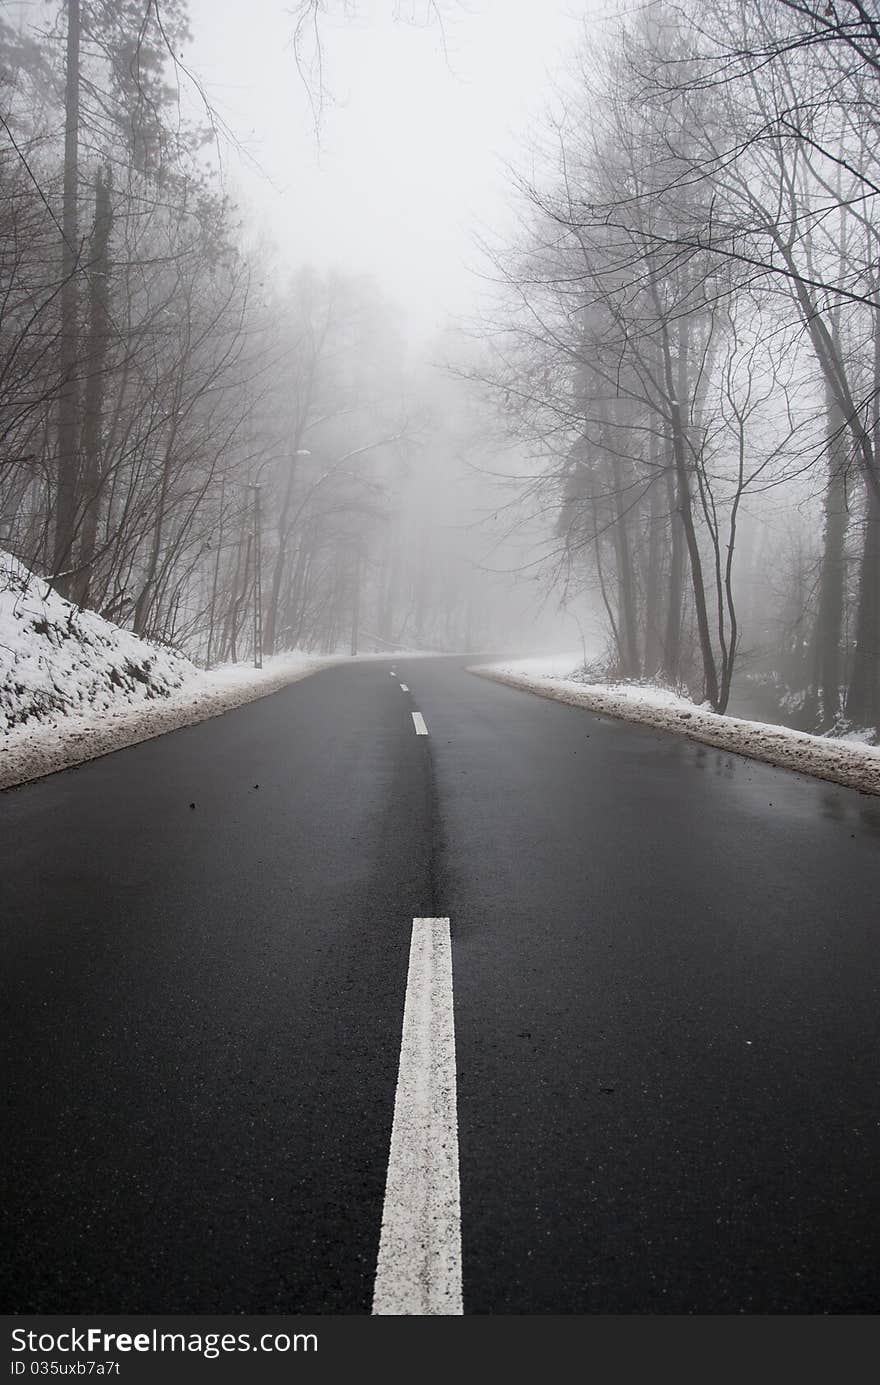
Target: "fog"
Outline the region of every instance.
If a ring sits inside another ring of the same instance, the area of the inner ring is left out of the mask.
[[[507,438],[498,436],[491,410],[448,374],[472,353],[454,329],[467,330],[486,298],[489,267],[480,242],[513,224],[508,167],[525,148],[529,123],[545,104],[548,75],[584,22],[568,5],[489,0],[470,6],[394,5],[381,0],[324,14],[298,38],[294,15],[265,0],[256,6],[244,33],[235,0],[191,5],[193,40],[186,53],[203,90],[187,94],[195,109],[206,97],[223,124],[210,152],[219,154],[225,183],[242,209],[247,238],[270,260],[276,285],[301,266],[369,281],[380,292],[404,349],[404,360],[387,361],[390,377],[403,368],[412,392],[409,438],[400,447],[400,475],[406,478],[393,503],[397,542],[419,548],[418,571],[436,606],[430,638],[442,648],[580,646],[579,630],[534,572],[534,531],[526,537],[492,516],[510,500],[498,475],[521,468]],[[424,643],[427,633],[421,593],[413,596],[416,628],[395,631]]]
[[[503,163],[520,154],[531,117],[545,105],[547,76],[581,26],[567,4],[527,0],[483,0],[434,12],[432,6],[375,0],[324,14],[318,20],[323,71],[314,69],[315,41],[311,29],[302,37],[302,72],[296,65],[293,7],[257,0],[244,27],[236,0],[195,0],[191,6],[193,41],[186,50],[212,104],[243,148],[220,138],[226,180],[239,198],[248,220],[269,233],[287,267],[303,263],[371,276],[394,301],[412,340],[421,345],[453,317],[471,312],[480,286],[475,276],[482,268],[474,234],[510,219],[509,186]]]
[[[880,718],[880,596],[874,178],[876,119],[872,67],[845,24],[811,6],[729,0],[708,20],[701,6],[529,0],[310,0],[288,7],[271,0],[170,0],[158,6],[16,0],[3,18],[5,285],[0,542],[70,598],[208,665],[291,650],[574,651],[592,676],[663,684],[725,709],[785,717],[809,729],[872,728]]]

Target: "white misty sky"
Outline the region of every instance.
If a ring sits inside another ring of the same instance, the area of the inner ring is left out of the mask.
[[[322,20],[324,69],[331,98],[325,106],[319,148],[292,49],[293,23],[286,0],[190,0],[194,39],[184,57],[202,78],[213,103],[264,170],[264,178],[233,150],[223,150],[229,189],[248,207],[251,221],[269,235],[291,266],[305,262],[372,274],[408,312],[415,332],[432,332],[449,313],[466,312],[479,288],[465,266],[474,263],[473,232],[482,225],[496,225],[505,218],[502,159],[518,157],[531,114],[540,112],[546,100],[548,78],[577,41],[585,13],[597,16],[611,7],[608,0],[467,0],[450,8],[445,28],[446,54],[439,25],[425,23],[427,0],[357,0],[357,18]],[[420,22],[394,21],[395,8]]]

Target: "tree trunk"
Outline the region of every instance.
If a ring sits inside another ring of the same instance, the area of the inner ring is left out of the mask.
[[[65,101],[65,146],[62,221],[59,364],[60,387],[57,435],[58,455],[57,498],[53,558],[53,583],[60,594],[67,595],[71,587],[65,571],[70,562],[75,534],[79,474],[78,439],[77,325],[78,303],[77,265],[78,257],[78,210],[77,206],[80,63],[80,0],[67,0],[67,27]]]
[[[181,386],[179,382],[175,392],[171,413],[171,423],[162,461],[162,476],[147,568],[140,592],[135,602],[133,621],[134,632],[140,636],[147,635],[156,589],[156,579],[168,513],[168,501],[170,493],[178,432]]]
[[[872,728],[880,735],[880,487],[876,473],[869,470],[866,475],[867,499],[865,521],[866,528],[860,572],[853,667],[847,699],[847,717],[857,727]],[[880,328],[880,314],[874,313],[874,359],[871,425],[869,432],[869,450],[875,461],[880,454]],[[875,279],[875,290],[880,290],[880,272]]]
[[[670,570],[668,588],[668,600],[663,648],[662,670],[665,680],[673,686],[677,685],[681,676],[681,636],[683,612],[684,568],[683,528],[676,500],[676,483],[674,474],[670,469],[667,473],[666,484],[670,531]]]
[[[650,488],[648,518],[648,548],[645,578],[645,647],[644,670],[647,677],[654,677],[660,672],[662,661],[662,606],[663,590],[662,585],[663,549],[667,531],[663,511],[663,500],[659,463],[660,447],[655,445],[652,449],[656,469]]]
[[[71,588],[72,595],[80,606],[88,605],[103,480],[102,429],[110,330],[109,295],[109,240],[112,224],[109,183],[99,169],[96,178],[96,205],[90,252],[90,295],[88,369],[85,387],[81,449],[83,471],[81,491],[83,518],[77,569]]]
[[[619,490],[616,499],[616,514],[614,526],[614,538],[618,585],[618,614],[620,675],[625,678],[638,678],[640,674],[635,596],[632,559],[627,520],[625,491]]]
[[[691,571],[691,580],[704,677],[703,694],[713,708],[717,708],[719,695],[717,672],[711,636],[702,563],[693,515],[686,421],[682,400],[687,384],[686,364],[689,346],[686,321],[680,321],[678,333],[678,381],[673,371],[673,363],[665,325],[663,340],[664,365],[670,414],[672,449],[676,480],[676,506],[681,518]]]
[[[845,483],[846,447],[845,421],[833,392],[826,383],[828,458],[828,476],[824,506],[824,537],[817,616],[814,631],[815,694],[817,706],[817,730],[829,731],[840,717],[841,654],[844,590],[844,546],[848,520]]]
[[[283,502],[279,516],[276,530],[277,546],[273,565],[269,596],[265,616],[263,635],[264,648],[268,656],[274,653],[276,644],[281,590],[285,571],[287,567],[290,535],[288,526],[295,482],[298,470],[296,453],[299,439],[296,437],[293,455],[288,469]]]
[[[219,575],[224,536],[226,475],[224,474],[221,479],[218,530],[215,542],[215,548],[209,614],[209,625],[206,658],[206,668],[210,669],[214,650],[214,639],[216,616],[216,610],[219,581]]]
[[[868,483],[864,543],[860,573],[852,676],[847,698],[846,709],[848,719],[856,727],[880,730],[880,500],[873,486]]]

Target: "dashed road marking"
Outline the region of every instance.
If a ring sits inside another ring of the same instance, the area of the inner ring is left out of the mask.
[[[449,918],[415,918],[413,922],[397,1086],[372,1311],[374,1315],[459,1315],[463,1313],[461,1258],[460,1194],[451,940]]]
[[[421,712],[413,712],[411,713],[415,729],[417,735],[428,735],[428,730]]]
[[[409,692],[409,689],[407,685],[403,683],[400,683],[400,687],[402,691],[407,692]]]

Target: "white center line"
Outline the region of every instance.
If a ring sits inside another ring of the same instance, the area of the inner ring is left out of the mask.
[[[407,692],[409,692],[409,689],[407,685],[403,683],[400,683],[400,687],[402,691]]]
[[[372,1311],[374,1315],[459,1315],[463,1313],[461,1261],[460,1196],[451,944],[449,918],[415,918],[413,922],[399,1068]]]
[[[397,677],[396,671],[392,670],[391,672],[390,670],[389,676],[393,677]]]
[[[423,717],[420,712],[413,712],[411,713],[415,729],[417,735],[428,735],[428,731]]]

